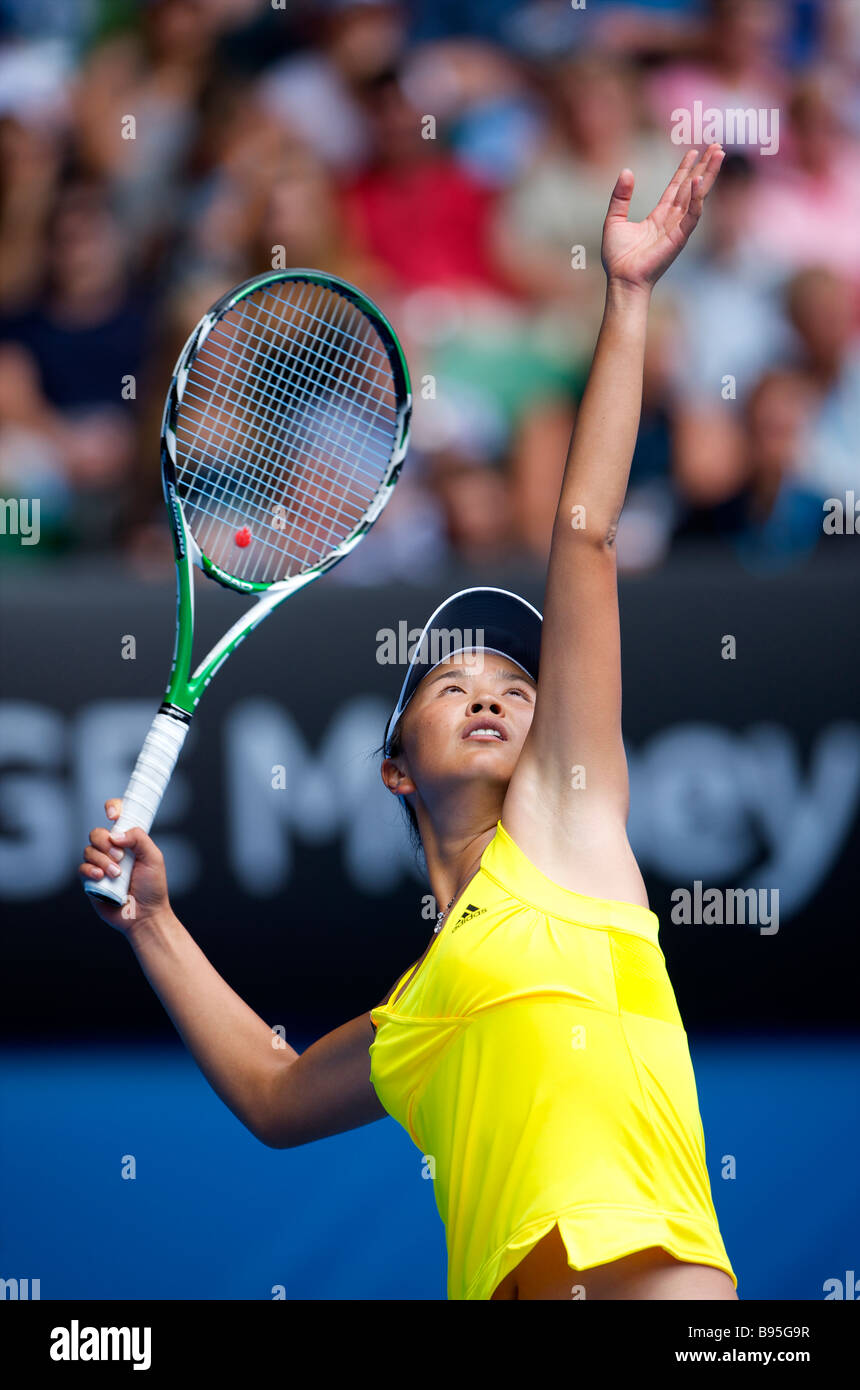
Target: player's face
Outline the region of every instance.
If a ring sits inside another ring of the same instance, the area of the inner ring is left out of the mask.
[[[458,655],[431,671],[421,682],[404,715],[401,727],[403,747],[411,776],[419,787],[426,782],[483,775],[508,785],[533,718],[536,693],[536,683],[508,658],[481,650]]]

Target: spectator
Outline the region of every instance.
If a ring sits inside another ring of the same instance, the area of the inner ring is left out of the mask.
[[[62,138],[57,127],[6,116],[0,119],[0,269],[0,313],[11,314],[26,307],[37,295],[42,278],[47,221],[55,199],[63,152]]]
[[[339,215],[336,189],[326,168],[310,151],[295,147],[285,152],[268,188],[268,195],[255,236],[252,257],[254,266],[272,265],[276,256],[284,266],[318,266],[360,287],[374,298],[383,298],[390,278],[382,264],[371,253],[355,244],[350,237],[348,227]]]
[[[483,183],[502,188],[520,177],[543,138],[543,113],[537,93],[530,91],[525,72],[501,47],[471,39],[442,41],[421,46],[404,60],[403,83],[409,99],[420,112],[432,113],[436,121],[444,125],[451,149],[459,163]]]
[[[694,245],[655,300],[646,363],[640,431],[617,546],[622,569],[659,562],[676,526],[776,554],[795,549],[805,492],[841,497],[855,485],[860,371],[856,333],[858,166],[855,29],[850,0],[814,10],[771,0],[710,0],[704,9],[615,4],[581,16],[567,6],[483,0],[416,8],[388,0],[298,0],[283,12],[262,0],[144,0],[119,6],[76,2],[73,15],[14,0],[0,50],[0,488],[42,498],[41,546],[105,546],[120,538],[142,573],[170,567],[155,460],[166,383],[191,324],[229,286],[268,267],[314,265],[361,286],[393,320],[409,361],[414,397],[411,460],[377,534],[337,582],[360,582],[407,573],[414,537],[426,566],[451,555],[544,562],[573,419],[603,306],[599,240],[610,188],[623,165],[636,172],[632,218],[647,216],[676,164],[671,112],[678,106],[780,108],[779,154],[739,148],[729,157]],[[774,463],[763,419],[784,443]],[[122,399],[123,379],[134,379],[135,399]]]
[[[150,0],[141,9],[141,32],[122,32],[96,47],[83,65],[75,96],[75,120],[78,155],[84,168],[110,185],[122,220],[142,255],[176,228],[184,201],[183,169],[196,135],[199,108],[210,85],[218,79],[213,62],[220,28],[230,19],[229,10],[202,0]]]
[[[130,249],[127,238],[101,187],[91,182],[78,181],[61,190],[47,230],[45,290],[32,308],[2,323],[3,336],[13,337],[33,355],[39,370],[43,392],[48,405],[65,411],[116,404],[121,398],[121,376],[139,376],[146,349],[146,337],[150,310],[132,287],[129,272]]]
[[[787,299],[789,316],[798,337],[798,359],[815,388],[816,396],[805,443],[804,476],[809,484],[831,495],[843,495],[850,489],[860,494],[860,465],[858,461],[858,440],[860,436],[860,339],[857,327],[857,299],[853,284],[827,268],[811,268],[798,274],[788,287]]]
[[[788,45],[791,20],[790,7],[781,0],[708,0],[706,22],[697,46],[699,51],[657,70],[648,83],[649,104],[659,129],[668,132],[676,121],[676,111],[693,112],[698,102],[702,109],[778,109],[783,104],[786,88],[783,58]]]
[[[87,508],[81,511],[90,540],[104,545],[110,538],[110,512],[128,472],[133,451],[136,390],[146,356],[149,311],[128,283],[128,245],[101,188],[81,182],[67,186],[61,193],[48,228],[45,292],[32,309],[0,322],[0,338],[7,340],[2,368],[7,378],[4,424],[40,441],[66,485],[88,494]],[[19,383],[16,391],[9,390],[9,380]]]
[[[741,485],[726,498],[710,506],[697,505],[688,497],[684,516],[677,529],[676,539],[717,537],[730,544],[742,563],[753,571],[776,571],[802,560],[812,552],[823,535],[824,492],[803,480],[803,443],[814,402],[813,387],[806,376],[794,370],[781,369],[765,373],[751,392],[745,411],[746,432]]]
[[[481,465],[459,451],[452,449],[439,452],[434,458],[432,480],[435,493],[442,506],[448,538],[455,551],[470,564],[478,565],[501,561],[514,547],[516,535],[510,488],[504,475],[495,468]]]
[[[387,267],[404,290],[432,285],[467,291],[502,292],[508,285],[495,269],[487,245],[488,224],[495,196],[446,154],[440,153],[435,139],[422,139],[421,116],[409,102],[393,69],[368,84],[364,100],[372,135],[372,158],[366,169],[343,190],[344,216],[357,244]]]
[[[372,137],[359,94],[364,85],[399,59],[404,41],[404,15],[399,5],[387,0],[369,0],[365,3],[352,3],[348,0],[327,0],[317,26],[317,44],[310,50],[280,62],[260,79],[259,98],[262,108],[278,120],[288,135],[301,138],[334,172],[346,177],[370,157]]]
[[[847,106],[847,93],[832,71],[820,71],[805,78],[797,85],[790,106],[790,148],[777,161],[764,161],[768,165],[752,200],[753,250],[764,260],[778,263],[787,274],[806,265],[826,265],[860,283],[860,143],[845,130],[841,113]]]
[[[617,60],[592,54],[561,61],[553,71],[549,89],[554,115],[542,154],[502,200],[495,226],[496,255],[506,275],[525,295],[565,321],[581,352],[590,351],[602,312],[603,281],[600,265],[601,236],[609,195],[620,169],[628,164],[636,175],[631,218],[644,218],[659,198],[677,162],[673,147],[643,127],[637,101],[637,74]],[[582,256],[572,265],[574,247],[584,248],[584,266]]]
[[[702,411],[702,428],[715,411],[725,411],[720,397],[727,378],[731,378],[733,398],[743,403],[756,380],[769,365],[785,357],[791,346],[791,335],[783,313],[782,296],[784,277],[782,270],[752,244],[753,216],[752,199],[759,171],[748,155],[729,153],[725,160],[708,206],[709,217],[699,229],[689,262],[679,262],[667,287],[673,294],[680,314],[681,350],[678,354],[677,389],[687,408]]]

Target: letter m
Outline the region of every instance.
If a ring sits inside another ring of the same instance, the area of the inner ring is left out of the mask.
[[[5,499],[0,497],[0,534],[7,534],[14,535],[19,534],[19,508],[18,499],[14,498]]]
[[[729,889],[726,893],[726,915],[725,919],[727,923],[750,924],[758,922],[758,898],[756,889]]]

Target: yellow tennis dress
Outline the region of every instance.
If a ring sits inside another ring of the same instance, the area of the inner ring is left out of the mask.
[[[447,1234],[449,1299],[488,1300],[502,1279],[557,1222],[573,1270],[585,1269],[657,1245],[679,1259],[722,1268],[738,1286],[721,1237],[706,1168],[704,1137],[688,1043],[658,940],[658,918],[643,906],[582,895],[555,884],[528,860],[499,822],[477,872],[451,910],[424,960],[401,977],[386,1004],[369,1015],[378,1033],[370,1047],[371,1079],[380,1101],[433,1164],[435,1198]]]

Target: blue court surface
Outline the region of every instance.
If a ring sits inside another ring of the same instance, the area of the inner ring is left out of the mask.
[[[417,1148],[391,1118],[289,1152],[266,1149],[250,1135],[216,1097],[179,1041],[173,1046],[7,1048],[0,1056],[0,1190],[4,1194],[0,1232],[0,1278],[39,1279],[42,1299],[146,1299],[432,1300],[445,1298],[445,1236]],[[857,1182],[859,1038],[691,1038],[715,1205],[743,1299],[823,1300],[836,1279],[844,1290],[847,1270],[860,1272],[860,1186]],[[136,1177],[122,1177],[129,1155],[135,1160]],[[734,1156],[734,1177],[720,1176],[730,1166],[725,1156]]]

